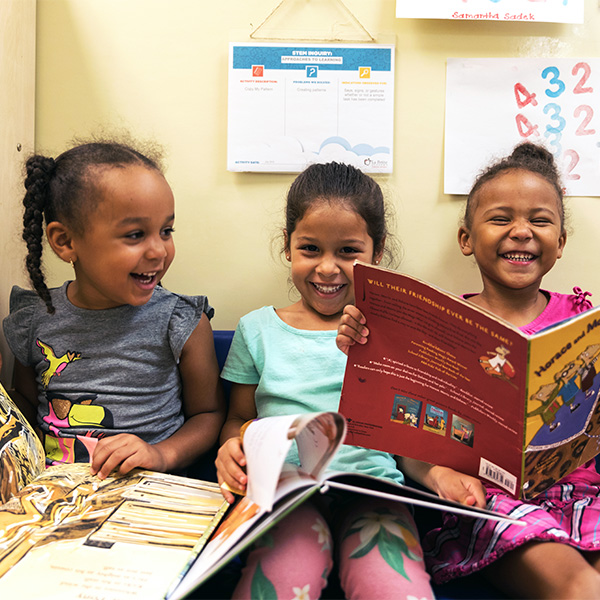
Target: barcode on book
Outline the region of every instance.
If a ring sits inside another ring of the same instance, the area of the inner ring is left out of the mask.
[[[513,494],[515,493],[516,489],[517,478],[500,467],[483,458],[480,458],[479,476],[489,480]]]

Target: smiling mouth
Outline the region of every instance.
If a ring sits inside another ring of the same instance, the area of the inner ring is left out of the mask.
[[[323,284],[318,284],[311,281],[311,285],[319,292],[323,294],[334,294],[340,291],[346,284],[327,285]]]
[[[500,256],[505,259],[516,262],[530,262],[536,259],[538,257],[535,255],[530,253],[518,252],[508,252],[510,253],[501,254]]]
[[[152,283],[156,276],[158,272],[156,270],[155,272],[135,273],[131,273],[131,276],[143,284],[148,284]]]

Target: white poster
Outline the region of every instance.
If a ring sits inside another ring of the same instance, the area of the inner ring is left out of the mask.
[[[562,172],[563,182],[569,195],[582,196],[600,196],[600,58],[521,58],[501,59],[447,59],[445,146],[445,192],[449,194],[467,194],[476,175],[494,159],[505,155],[519,142],[526,140],[544,144],[554,155]]]
[[[232,43],[230,47],[228,115],[228,171],[299,172],[312,163],[335,161],[349,163],[369,173],[391,173],[393,163],[394,46],[386,45],[310,44]]]
[[[397,0],[396,9],[396,16],[406,18],[426,18],[472,20],[489,20],[502,21],[583,23],[584,17],[584,0]]]

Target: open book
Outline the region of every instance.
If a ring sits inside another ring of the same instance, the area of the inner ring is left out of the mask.
[[[301,502],[316,492],[332,487],[485,518],[515,521],[489,511],[466,507],[414,489],[364,475],[324,472],[343,441],[346,431],[345,419],[338,413],[319,413],[266,418],[252,422],[243,435],[249,482],[246,496],[239,499],[219,524],[227,506],[217,484],[142,470],[120,477],[110,477],[102,481],[90,475],[88,464],[69,464],[43,469],[44,455],[40,442],[0,385],[0,459],[2,483],[19,473],[18,485],[11,486],[4,503],[0,505],[0,598],[45,598],[74,597],[125,600],[179,599],[186,596]],[[296,443],[303,470],[284,462],[292,444]]]
[[[0,384],[0,598],[102,598],[106,600],[143,600],[164,598],[174,580],[200,551],[228,507],[217,484],[138,469],[127,476],[100,479],[90,475],[89,464],[67,464],[44,469],[44,451],[38,438]]]
[[[391,499],[396,501],[450,511],[469,516],[520,523],[516,520],[487,510],[464,506],[416,489],[367,475],[327,471],[327,466],[343,442],[346,432],[345,418],[340,414],[332,412],[262,418],[252,422],[243,435],[243,444],[247,462],[248,487],[247,494],[236,502],[184,577],[177,582],[177,588],[169,596],[169,600],[181,599],[297,506],[317,492],[324,493],[330,488]],[[285,459],[293,443],[297,445],[298,454],[302,468],[286,463]]]
[[[346,443],[373,448],[450,467],[491,482],[516,497],[531,498],[600,452],[600,411],[595,363],[600,355],[600,308],[595,308],[529,337],[507,322],[465,300],[410,276],[357,262],[354,268],[356,304],[366,317],[370,334],[366,345],[354,345],[350,350],[339,409],[349,421]]]

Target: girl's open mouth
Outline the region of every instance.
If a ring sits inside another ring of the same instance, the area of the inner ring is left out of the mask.
[[[516,252],[508,252],[510,253],[501,254],[501,257],[512,262],[528,263],[536,259],[538,257],[535,255],[530,253]]]
[[[318,284],[311,281],[311,284],[319,293],[324,294],[334,294],[338,292],[345,287],[346,284],[334,284],[336,285]]]
[[[131,273],[131,276],[135,279],[140,283],[144,285],[148,285],[153,284],[158,272],[148,272],[146,273]]]

